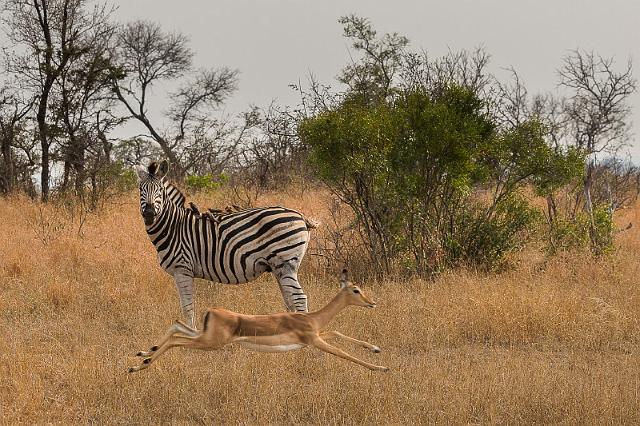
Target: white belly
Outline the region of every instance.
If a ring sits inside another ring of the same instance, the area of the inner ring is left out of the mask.
[[[286,352],[295,350],[300,349],[308,345],[303,344],[286,344],[272,345],[258,344],[246,341],[238,341],[237,343],[248,349],[255,351],[264,352]]]

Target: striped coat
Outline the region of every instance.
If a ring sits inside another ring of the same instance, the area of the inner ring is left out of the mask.
[[[272,272],[279,284],[286,307],[291,311],[307,311],[307,298],[297,279],[297,271],[308,246],[310,231],[316,225],[297,211],[278,206],[262,208],[254,208],[216,216],[202,215],[190,208],[184,208],[185,196],[164,178],[168,165],[164,162],[159,165],[153,163],[147,168],[140,166],[136,168],[140,182],[140,205],[147,233],[157,251],[160,264],[164,270],[174,277],[180,298],[183,313],[190,326],[195,327],[193,288],[193,278],[201,278],[226,284],[240,284],[254,280],[265,272]]]

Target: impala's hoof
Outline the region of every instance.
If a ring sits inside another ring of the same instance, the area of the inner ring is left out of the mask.
[[[128,369],[128,373],[132,373],[136,371],[137,370],[133,367],[129,367]]]
[[[374,345],[371,349],[372,352],[376,353],[380,353],[381,351],[381,349],[379,347],[375,346]]]
[[[136,353],[136,356],[140,357],[145,355],[144,354],[142,351],[140,351]]]
[[[391,370],[387,367],[381,367],[380,366],[379,371],[384,372],[388,372]]]
[[[151,358],[145,358],[143,361],[144,364],[149,364],[151,362]]]

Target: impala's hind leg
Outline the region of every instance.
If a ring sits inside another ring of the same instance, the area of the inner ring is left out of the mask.
[[[184,347],[203,350],[215,350],[220,348],[233,341],[235,331],[238,327],[238,323],[233,321],[225,323],[224,319],[218,324],[219,318],[211,310],[205,314],[202,332],[196,332],[181,323],[177,322],[173,325],[163,339],[162,343],[152,349],[150,356],[144,359],[142,363],[138,366],[129,368],[129,372],[136,372],[146,368],[166,351],[174,347]],[[175,330],[179,332],[188,331],[194,335],[170,334]]]
[[[153,362],[165,352],[174,347],[183,346],[198,349],[204,349],[203,345],[201,344],[199,335],[195,337],[185,336],[176,336],[174,335],[161,345],[154,351],[150,357],[144,359],[142,363],[135,367],[130,367],[128,371],[131,373],[139,371],[148,368],[151,363]]]
[[[152,356],[154,352],[174,335],[177,333],[181,333],[185,335],[190,337],[194,337],[198,335],[198,331],[194,329],[189,327],[185,324],[177,320],[167,331],[157,344],[151,347],[149,351],[141,351],[136,354],[137,356],[146,357]]]
[[[272,262],[272,272],[278,281],[287,311],[307,312],[308,308],[307,297],[300,284],[297,277],[297,273],[299,266],[299,259],[295,257],[288,259],[274,259]]]

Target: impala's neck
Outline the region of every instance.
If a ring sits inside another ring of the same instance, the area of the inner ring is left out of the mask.
[[[325,326],[342,310],[348,305],[346,297],[348,295],[342,290],[325,306],[319,310],[309,314],[309,316],[313,317],[319,324],[321,328]]]

